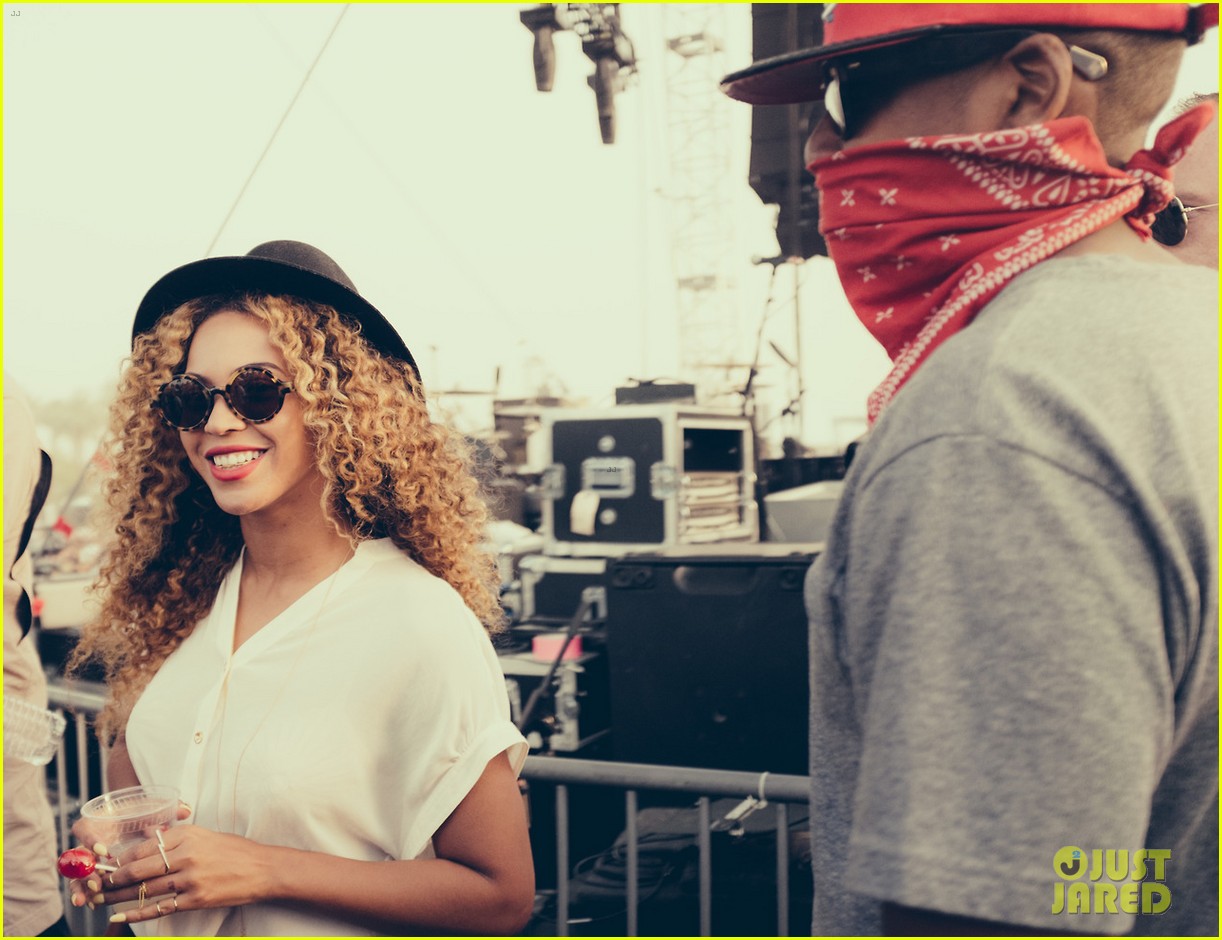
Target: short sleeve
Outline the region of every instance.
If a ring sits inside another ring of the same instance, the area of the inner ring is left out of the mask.
[[[846,637],[841,652],[851,675],[863,741],[846,882],[853,892],[909,906],[1061,930],[1067,923],[1052,915],[1055,852],[1068,845],[1123,849],[1143,848],[1153,790],[1172,743],[1173,683],[1161,627],[1159,568],[1140,526],[1119,496],[1042,458],[984,436],[946,436],[919,445],[874,474],[858,495],[843,586],[846,622],[869,626]],[[1111,932],[1130,929],[1132,916],[1075,917],[1072,930]]]
[[[516,774],[522,767],[529,746],[511,721],[505,680],[489,638],[475,619],[465,609],[442,628],[432,632],[426,649],[417,651],[423,667],[412,671],[416,686],[404,707],[415,714],[401,725],[400,743],[407,772],[413,779],[401,792],[403,798],[400,858],[415,858],[426,848],[437,830],[465,798],[493,758],[505,751]]]

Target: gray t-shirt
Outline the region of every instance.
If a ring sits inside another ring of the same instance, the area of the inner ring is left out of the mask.
[[[1218,924],[1218,544],[1217,286],[1215,272],[1184,266],[1138,264],[1112,255],[1049,260],[1014,280],[969,326],[938,349],[893,401],[857,454],[824,552],[807,577],[807,605],[811,618],[811,770],[815,882],[814,935],[879,934],[880,901],[1050,930],[1216,935]],[[1109,914],[1107,877],[1091,879],[1093,853],[1170,849],[1160,887],[1146,889],[1155,910],[1169,891],[1169,910],[1136,916],[1122,912],[1131,871],[1116,874]],[[1071,880],[1053,871],[1059,849],[1082,848],[1088,913],[1053,913],[1058,890],[1080,909]]]

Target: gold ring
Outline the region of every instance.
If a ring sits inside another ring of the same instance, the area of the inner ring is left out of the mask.
[[[117,887],[113,880],[113,872],[106,874],[106,878],[111,887]]]
[[[155,902],[155,909],[159,918],[163,916],[167,913],[162,911],[159,905],[159,902]]]
[[[143,881],[139,883],[138,900],[138,910],[142,909],[145,905],[147,893],[147,884]]]
[[[173,894],[172,898],[174,909],[173,913],[177,913],[179,909],[177,897],[177,894]]]

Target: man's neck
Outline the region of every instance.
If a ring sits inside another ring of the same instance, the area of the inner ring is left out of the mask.
[[[1181,261],[1152,239],[1144,240],[1121,218],[1113,223],[1077,241],[1058,252],[1054,257],[1069,257],[1096,254],[1121,255],[1145,263],[1181,265]]]

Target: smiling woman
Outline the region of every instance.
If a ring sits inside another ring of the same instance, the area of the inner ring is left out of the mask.
[[[484,509],[456,439],[429,419],[412,355],[330,258],[306,244],[276,241],[239,258],[212,259],[172,271],[150,291],[137,317],[132,357],[111,415],[112,474],[105,488],[114,532],[100,580],[102,613],[84,632],[74,661],[102,660],[111,690],[100,728],[113,742],[110,782],[174,785],[194,810],[190,820],[123,854],[105,883],[74,884],[74,903],[138,904],[113,916],[141,933],[280,935],[516,931],[528,918],[534,895],[529,841],[515,779],[526,745],[508,718],[508,698],[488,634],[499,627],[495,570],[479,548]],[[80,823],[75,834],[88,846],[95,841]]]
[[[186,364],[187,371],[164,385],[158,399],[163,417],[173,410],[186,411],[186,418],[197,418],[190,411],[192,398],[200,414],[192,426],[178,427],[182,447],[193,470],[205,482],[219,508],[233,516],[248,517],[246,527],[266,525],[269,518],[279,516],[276,526],[299,525],[313,515],[325,530],[329,528],[321,502],[324,480],[316,464],[315,450],[303,420],[301,399],[286,392],[293,386],[277,377],[288,374],[287,363],[272,343],[268,328],[257,316],[244,312],[244,303],[212,314],[195,330]],[[167,396],[172,387],[188,384],[197,390],[194,395]],[[227,373],[235,377],[224,390],[217,390],[211,383]],[[267,386],[260,397],[240,390],[261,384]],[[242,411],[268,415],[260,421]],[[272,301],[263,301],[269,311],[279,306]]]

